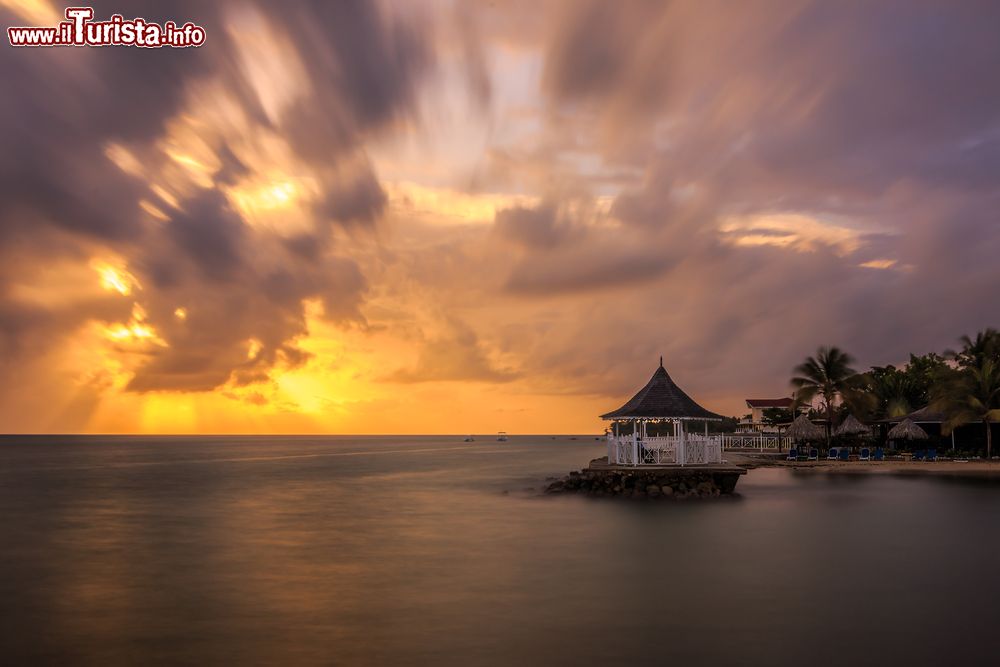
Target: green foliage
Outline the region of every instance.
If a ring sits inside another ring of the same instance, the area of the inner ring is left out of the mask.
[[[718,422],[708,422],[708,429],[710,433],[731,433],[736,431],[739,420],[735,417],[724,417],[722,421]]]
[[[762,411],[762,419],[763,423],[770,425],[785,424],[790,423],[794,418],[792,410],[781,408],[767,408]]]
[[[894,366],[873,367],[859,378],[859,384],[862,392],[868,395],[867,401],[860,402],[865,409],[856,411],[859,418],[877,419],[903,416],[928,404],[932,387],[948,369],[945,358],[935,353],[919,356],[911,354],[908,364],[902,369],[898,369]]]
[[[949,432],[958,426],[975,422],[983,423],[985,430],[987,457],[992,455],[992,442],[990,422],[1000,422],[1000,364],[987,349],[986,353],[979,354],[969,350],[978,341],[972,341],[965,337],[967,355],[956,369],[942,375],[934,390],[933,406],[946,414],[947,420],[944,425],[944,431]]]
[[[820,347],[815,357],[809,357],[793,370],[796,374],[790,382],[795,389],[796,405],[812,403],[815,398],[820,398],[822,412],[827,420],[827,440],[829,445],[831,425],[837,405],[842,402],[850,404],[863,399],[865,395],[861,388],[856,371],[851,366],[854,360],[851,356],[836,347]]]
[[[1000,422],[1000,332],[988,327],[973,337],[963,336],[961,350],[910,356],[908,363],[902,369],[891,365],[873,367],[860,375],[851,368],[852,357],[836,347],[820,347],[816,355],[795,368],[792,380],[797,405],[810,404],[810,419],[826,419],[829,440],[830,427],[851,413],[863,420],[899,417],[928,405],[947,416],[942,432],[945,436],[960,425],[975,423],[983,423],[987,457],[992,455],[990,423]],[[812,407],[817,398],[818,407]]]
[[[954,358],[959,369],[982,368],[984,363],[989,360],[993,361],[995,365],[1000,365],[1000,332],[990,327],[977,333],[975,339],[965,335],[960,340],[963,344],[963,348],[958,352],[947,352],[948,356]]]

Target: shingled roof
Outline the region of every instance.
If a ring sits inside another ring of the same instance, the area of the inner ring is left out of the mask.
[[[676,385],[664,368],[662,362],[647,384],[627,402],[617,410],[604,414],[600,418],[605,420],[646,418],[653,419],[689,419],[718,421],[724,418],[700,406]]]
[[[879,420],[879,423],[890,423],[895,424],[907,419],[917,424],[925,423],[926,424],[939,424],[946,421],[946,414],[932,410],[930,405],[922,408],[903,416]]]
[[[745,400],[749,408],[791,408],[794,402],[792,398],[788,397],[772,399],[745,399]]]

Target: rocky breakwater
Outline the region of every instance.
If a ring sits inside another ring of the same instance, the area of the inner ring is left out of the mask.
[[[640,468],[609,466],[604,459],[595,459],[589,468],[572,472],[560,479],[552,479],[545,492],[550,494],[575,493],[601,497],[619,497],[637,499],[678,499],[709,498],[732,494],[740,475],[745,474],[745,469],[735,466],[661,467]]]

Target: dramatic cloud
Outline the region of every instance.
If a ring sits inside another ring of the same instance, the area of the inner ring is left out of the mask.
[[[367,3],[289,3],[279,12],[244,4],[156,3],[144,16],[150,20],[193,16],[213,37],[204,48],[180,52],[118,48],[71,50],[7,50],[2,65],[5,80],[20,91],[4,107],[5,145],[0,164],[4,178],[0,218],[5,250],[23,251],[26,244],[49,245],[49,263],[63,255],[85,263],[93,255],[109,254],[142,285],[126,296],[142,310],[141,328],[128,324],[129,302],[113,313],[72,304],[59,308],[8,297],[4,305],[4,360],[15,362],[24,337],[52,338],[52,327],[66,332],[87,319],[103,321],[121,334],[116,342],[144,345],[126,390],[210,390],[225,384],[263,380],[277,363],[294,366],[305,360],[294,339],[307,334],[304,301],[316,298],[332,320],[364,322],[359,309],[367,284],[357,263],[334,250],[335,226],[372,225],[385,205],[385,194],[360,148],[372,133],[403,118],[411,107],[415,83],[431,61],[418,33]],[[121,7],[95,7],[98,17]]]
[[[1000,282],[1000,78],[999,7],[993,2],[863,4],[792,0],[745,3],[554,0],[548,2],[444,3],[339,2],[98,4],[97,17],[123,12],[156,21],[192,20],[206,27],[208,39],[200,49],[3,49],[0,66],[8,92],[0,116],[0,367],[22,383],[0,388],[0,417],[19,430],[497,430],[582,430],[646,379],[662,353],[673,377],[710,409],[735,414],[744,395],[785,395],[790,368],[821,344],[839,344],[868,364],[899,363],[910,353],[944,349],[961,334],[997,324],[996,287]],[[61,7],[10,0],[0,3],[5,26],[58,18]]]

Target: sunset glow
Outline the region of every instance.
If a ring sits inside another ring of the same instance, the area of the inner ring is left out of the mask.
[[[600,415],[644,382],[661,354],[674,377],[712,411],[738,415],[748,395],[785,396],[790,368],[820,343],[837,342],[867,364],[900,363],[908,353],[944,349],[961,333],[993,324],[1000,237],[996,232],[997,78],[983,55],[997,50],[983,23],[957,11],[944,20],[938,63],[921,65],[924,20],[867,8],[898,23],[891,43],[856,6],[777,1],[765,13],[740,4],[558,2],[520,3],[331,3],[282,9],[221,1],[196,7],[210,35],[204,47],[149,53],[140,49],[10,50],[3,64],[10,90],[8,174],[0,215],[0,352],[5,376],[24,378],[23,388],[0,390],[0,418],[10,431],[371,433],[600,432]],[[58,22],[62,6],[5,0],[0,7],[7,22]],[[152,9],[158,22],[174,15],[169,3]]]
[[[100,277],[100,284],[104,289],[115,291],[124,296],[130,295],[134,287],[138,287],[138,283],[134,277],[124,269],[114,267],[109,264],[99,261],[95,261],[92,265]]]

